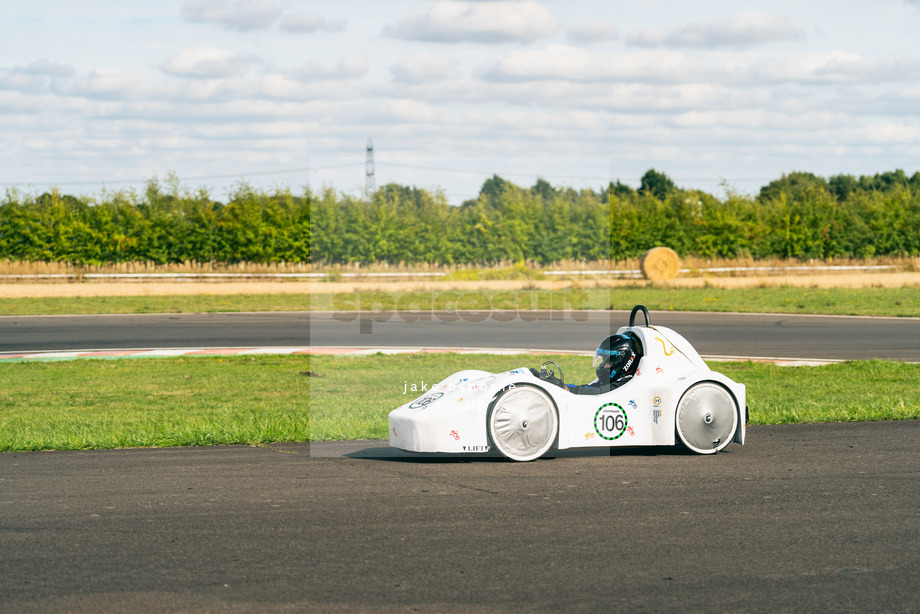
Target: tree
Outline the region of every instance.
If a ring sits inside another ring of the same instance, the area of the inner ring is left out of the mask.
[[[555,190],[551,184],[542,178],[538,178],[535,184],[531,189],[532,193],[541,197],[544,202],[552,202],[555,195]]]
[[[497,175],[494,175],[485,181],[480,189],[479,200],[487,202],[494,206],[500,206],[501,200],[505,190],[513,185]]]
[[[773,181],[761,188],[759,196],[761,201],[774,200],[779,198],[782,193],[792,200],[797,201],[809,192],[828,190],[828,184],[826,180],[809,172],[797,172],[784,175],[779,179]]]
[[[665,174],[657,171],[653,169],[649,169],[642,177],[639,192],[651,194],[656,198],[663,201],[670,193],[676,190],[674,182]]]
[[[634,196],[636,192],[631,186],[624,184],[618,180],[615,182],[610,182],[608,189],[608,197],[623,198],[630,198]]]
[[[894,171],[888,171],[872,176],[861,176],[859,181],[860,187],[866,190],[873,190],[883,192],[888,192],[898,187],[908,186],[909,180],[904,170],[898,169]]]
[[[858,186],[858,181],[854,176],[841,174],[841,175],[832,176],[828,181],[828,188],[835,196],[839,202],[845,201]]]

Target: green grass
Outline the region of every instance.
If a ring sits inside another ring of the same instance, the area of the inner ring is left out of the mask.
[[[404,389],[434,384],[453,372],[469,368],[501,371],[520,366],[536,366],[549,358],[560,364],[568,381],[586,382],[594,376],[587,356],[513,356],[433,354],[378,356],[279,356],[151,358],[147,359],[0,362],[0,451],[267,443],[285,441],[386,438],[388,412],[418,394]],[[713,363],[712,367],[747,385],[751,424],[920,419],[920,365],[877,361],[793,368],[751,363]]]
[[[776,287],[737,289],[704,288],[628,287],[608,289],[575,289],[555,291],[537,290],[504,291],[372,292],[356,294],[314,294],[311,298],[311,310],[346,311],[359,309],[379,311],[404,310],[446,310],[462,312],[475,312],[491,309],[614,309],[629,310],[639,303],[654,311],[687,311],[902,316],[920,316],[920,287],[908,286],[897,288],[804,288],[785,286]]]
[[[88,449],[157,446],[183,446],[301,440],[309,439],[308,378],[299,374],[308,367],[307,357],[261,357],[256,358],[240,357],[210,357],[120,360],[84,360],[41,362],[34,361],[0,363],[0,451],[51,449]]]
[[[746,384],[751,424],[771,424],[878,421],[920,418],[920,388],[916,385],[920,374],[920,364],[874,360],[870,361],[847,362],[815,367],[782,367],[759,363],[712,363],[711,367],[735,380]]]
[[[260,311],[347,311],[361,308],[371,310],[445,310],[475,312],[492,309],[630,309],[639,303],[654,311],[694,311],[899,316],[920,316],[920,287],[832,289],[788,287],[749,288],[745,289],[643,287],[637,286],[606,290],[596,289],[552,291],[542,290],[501,291],[373,292],[338,294],[305,294],[265,295],[258,294],[118,297],[12,298],[0,299],[0,315],[108,314],[115,313],[182,313]]]
[[[310,309],[310,298],[307,293],[286,295],[263,294],[150,296],[86,297],[0,298],[0,315],[105,314],[179,313],[274,311],[306,311]]]

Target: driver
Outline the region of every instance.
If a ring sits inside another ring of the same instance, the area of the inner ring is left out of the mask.
[[[565,388],[570,392],[577,394],[596,395],[608,392],[622,385],[631,379],[637,371],[639,360],[641,356],[641,345],[637,337],[628,331],[625,335],[613,335],[602,341],[595,353],[593,365],[598,378],[588,384],[579,386],[566,383]]]

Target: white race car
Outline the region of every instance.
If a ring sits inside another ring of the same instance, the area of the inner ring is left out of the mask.
[[[744,445],[747,414],[745,386],[711,370],[685,338],[669,328],[651,325],[646,307],[636,306],[630,316],[629,326],[618,329],[617,334],[631,333],[640,341],[642,352],[635,375],[623,385],[602,394],[572,394],[545,366],[540,372],[525,367],[495,374],[478,370],[460,371],[445,379],[420,396],[389,413],[389,444],[402,450],[425,453],[485,453],[496,450],[509,459],[524,461],[536,460],[552,448],[559,449],[634,446],[671,446],[679,443],[699,454],[715,454],[733,441]],[[637,312],[644,313],[645,326],[634,325]]]

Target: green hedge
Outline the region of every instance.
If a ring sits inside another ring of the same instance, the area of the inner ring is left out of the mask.
[[[920,172],[909,178],[901,171],[868,177],[837,176],[827,180],[805,173],[794,173],[766,185],[756,197],[731,193],[723,200],[702,191],[678,189],[665,175],[650,169],[638,191],[618,182],[600,190],[555,187],[542,180],[527,189],[495,176],[486,181],[476,198],[452,207],[442,193],[392,184],[381,187],[370,200],[356,198],[328,189],[296,196],[285,190],[266,193],[242,184],[225,204],[213,201],[205,191],[183,192],[174,182],[167,190],[151,179],[144,194],[111,192],[98,199],[63,195],[57,190],[34,197],[9,191],[0,206],[0,258],[18,261],[57,261],[91,264],[143,261],[159,263],[186,262],[277,262],[487,264],[502,262],[620,259],[640,256],[649,248],[665,244],[684,256],[824,259],[920,255]]]

